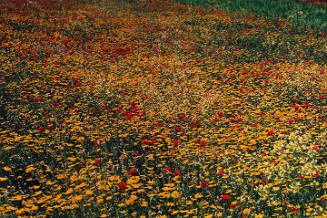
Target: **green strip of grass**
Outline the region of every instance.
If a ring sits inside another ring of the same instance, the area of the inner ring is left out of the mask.
[[[327,8],[323,6],[304,3],[293,0],[226,0],[171,0],[179,3],[194,5],[198,5],[206,7],[212,7],[221,10],[233,13],[235,12],[242,13],[250,13],[267,19],[280,18],[286,19],[289,22],[299,26],[307,28],[308,27],[323,32],[327,32]]]

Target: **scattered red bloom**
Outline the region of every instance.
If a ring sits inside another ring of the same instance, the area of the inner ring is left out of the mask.
[[[132,168],[129,172],[130,175],[133,175],[137,173],[137,170],[133,168],[133,170]]]
[[[299,209],[293,207],[289,210],[291,210],[291,212],[293,212],[297,214],[299,214]]]
[[[170,172],[171,172],[171,168],[169,167],[165,169],[164,170],[165,175],[166,174]]]
[[[232,198],[228,195],[221,195],[220,198],[222,200],[229,200]]]
[[[95,114],[98,113],[97,109],[93,109],[91,112],[91,114]]]
[[[93,143],[96,148],[100,143],[98,140],[95,140]]]
[[[275,134],[274,130],[269,130],[268,133],[268,135],[274,135]]]
[[[206,187],[209,185],[205,182],[205,181],[201,181],[200,183],[200,187],[203,187],[201,188]]]
[[[126,189],[127,187],[127,186],[126,182],[121,182],[118,186],[118,188],[122,190],[122,189]]]
[[[263,183],[268,183],[268,181],[267,180],[262,178],[263,179],[258,180]]]
[[[179,132],[180,130],[181,132],[181,128],[177,126],[175,129],[175,131]]]
[[[98,165],[102,162],[102,158],[96,158],[94,162],[94,164]]]
[[[229,206],[232,207],[236,207],[236,204],[230,203]]]
[[[206,145],[207,143],[207,142],[203,140],[201,141],[200,142],[200,146],[202,147]]]
[[[45,128],[42,126],[40,127],[39,127],[38,131],[41,132],[43,132]]]
[[[176,170],[175,170],[173,174],[175,176],[179,176],[180,175],[180,171]]]
[[[225,174],[224,170],[220,170],[217,174],[217,176],[221,177]]]

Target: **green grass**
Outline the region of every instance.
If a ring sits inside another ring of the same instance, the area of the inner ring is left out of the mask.
[[[172,0],[179,3],[194,5],[200,5],[200,6],[217,8],[217,9],[231,13],[237,12],[238,13],[242,13],[251,14],[269,19],[273,19],[280,18],[285,19],[289,22],[294,24],[305,28],[309,27],[315,30],[326,32],[327,30],[327,12],[326,7],[318,5],[309,4],[292,0],[225,0]]]

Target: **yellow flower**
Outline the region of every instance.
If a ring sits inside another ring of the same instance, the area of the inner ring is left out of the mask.
[[[94,192],[93,191],[88,189],[88,190],[85,191],[85,194],[88,195],[93,195]]]
[[[74,189],[70,188],[63,194],[66,194],[67,195],[72,193],[74,191],[72,190]]]
[[[99,217],[104,218],[109,216],[105,214],[103,214]]]
[[[8,172],[13,170],[9,167],[5,166],[4,168],[3,166],[3,170]]]
[[[25,171],[27,173],[28,173],[35,170],[37,168],[33,167],[33,164],[28,166],[27,167]]]
[[[132,177],[127,180],[127,184],[135,184],[139,182],[140,178],[139,176],[134,176],[136,177]]]
[[[256,218],[263,218],[264,216],[264,214],[257,214],[253,216]]]
[[[4,177],[0,177],[0,182],[2,182],[8,180],[8,178]]]
[[[180,193],[178,191],[174,191],[171,193],[171,197],[176,198],[180,197]]]
[[[249,215],[251,211],[251,209],[247,208],[243,210],[243,214],[245,215]]]
[[[82,200],[83,196],[81,195],[76,195],[78,196],[73,196],[72,201],[74,203],[79,201]]]
[[[148,202],[144,201],[142,201],[141,206],[143,207],[147,207],[148,206]]]

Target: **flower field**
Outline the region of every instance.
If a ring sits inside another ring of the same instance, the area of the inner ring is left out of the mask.
[[[281,19],[267,20],[253,15],[229,14],[223,11],[159,0],[133,2],[109,0],[99,1],[11,0],[0,4],[0,217],[34,216],[47,217],[321,217],[327,216],[327,33],[297,27]]]

